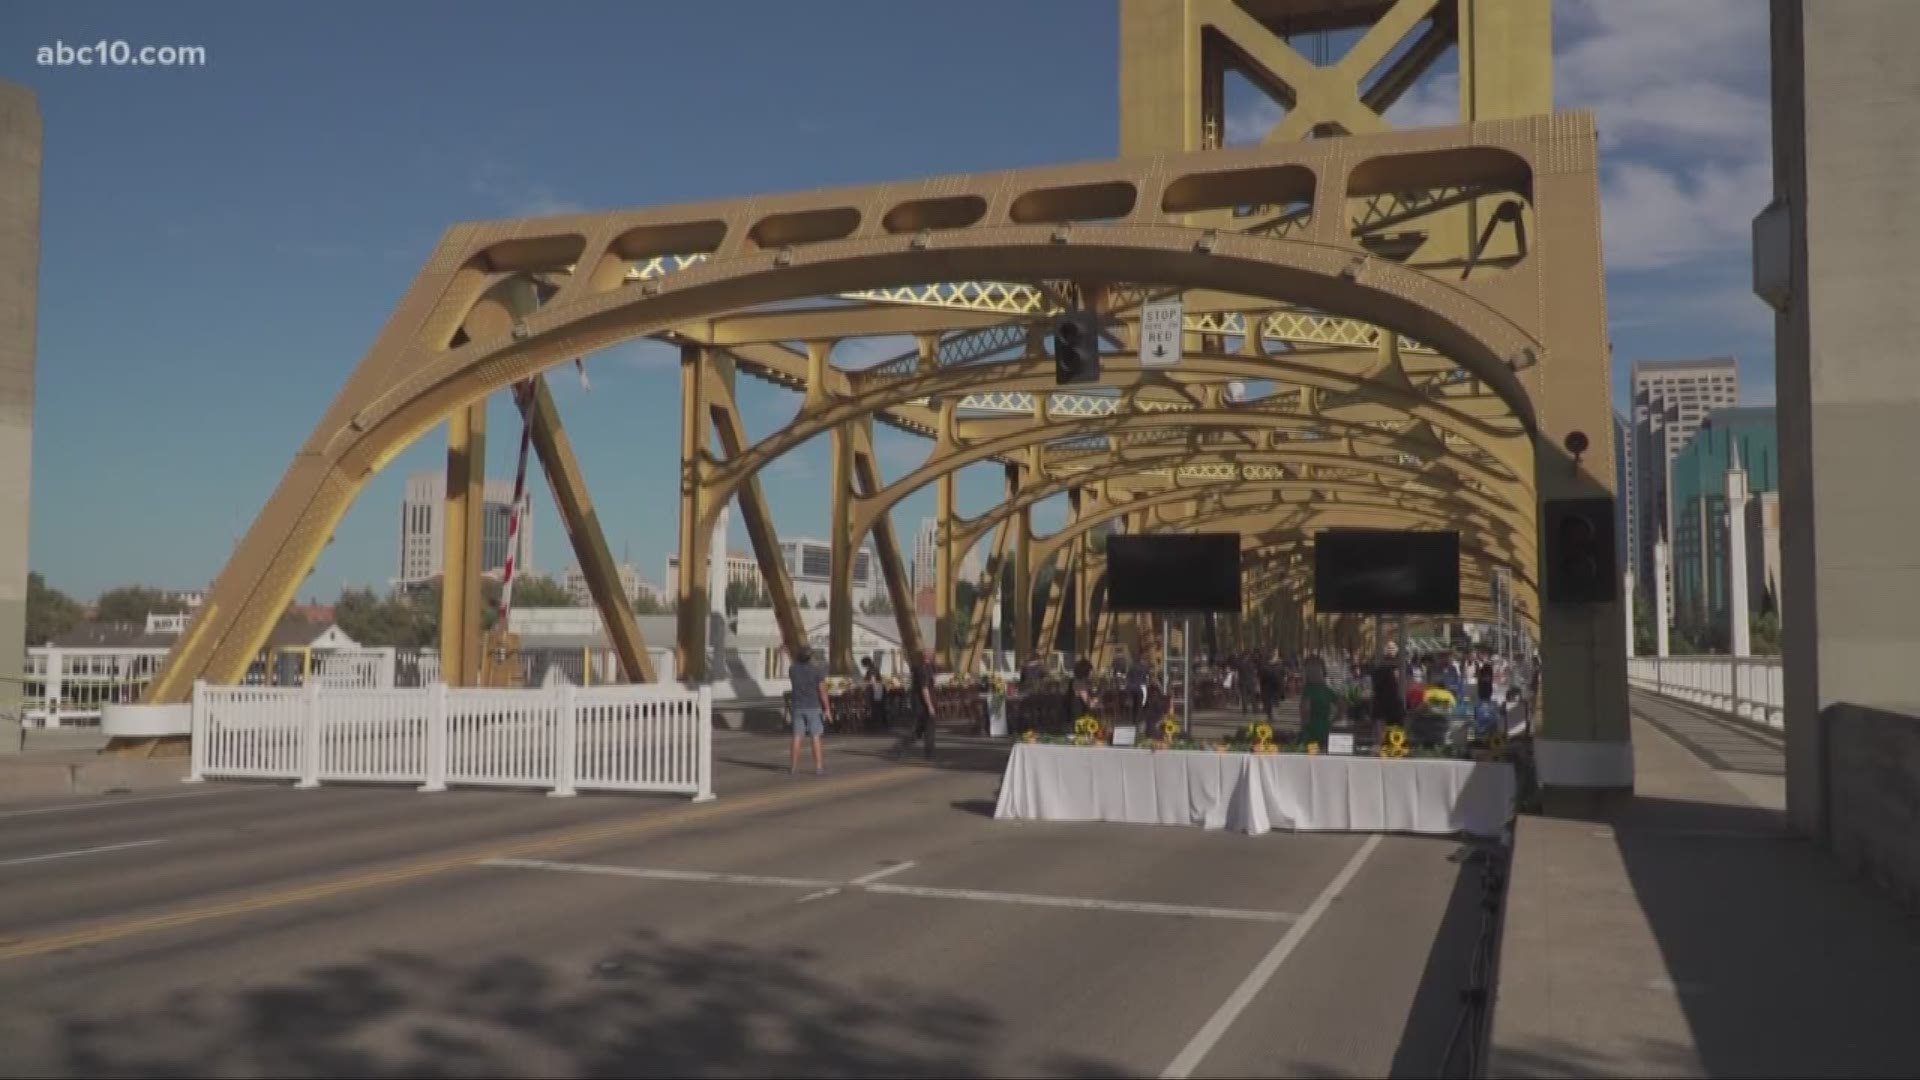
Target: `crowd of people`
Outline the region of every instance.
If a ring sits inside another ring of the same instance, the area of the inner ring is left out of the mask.
[[[1237,709],[1242,715],[1263,717],[1269,724],[1297,721],[1299,740],[1325,746],[1334,726],[1343,722],[1364,742],[1377,743],[1388,726],[1402,727],[1413,745],[1437,745],[1446,739],[1453,720],[1465,713],[1477,737],[1505,727],[1512,705],[1534,698],[1538,682],[1538,657],[1509,658],[1487,648],[1403,655],[1392,640],[1372,659],[1349,650],[1291,653],[1280,650],[1242,650],[1210,655],[1194,670],[1196,707]],[[1021,699],[1023,724],[1072,726],[1079,717],[1091,714],[1112,723],[1151,724],[1171,712],[1169,689],[1141,655],[1118,654],[1107,672],[1097,675],[1090,659],[1078,658],[1061,677],[1049,672],[1043,656],[1036,651],[1022,667],[1012,693]],[[825,772],[821,738],[834,713],[823,669],[804,647],[795,653],[792,666],[792,770],[798,771],[804,741],[811,739],[815,772]],[[920,741],[931,757],[937,717],[934,651],[930,648],[910,662],[906,698],[914,726],[896,750]],[[873,661],[863,660],[859,688],[877,707],[890,692]],[[1292,696],[1300,702],[1291,715],[1280,706]]]

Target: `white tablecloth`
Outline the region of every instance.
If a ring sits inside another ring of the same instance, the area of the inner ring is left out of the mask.
[[[1288,754],[1262,755],[1208,751],[1156,751],[1020,743],[1014,746],[1003,779],[995,817],[1011,819],[1193,825],[1257,835],[1271,830],[1393,832],[1498,836],[1511,818],[1515,789],[1514,769],[1505,763]]]

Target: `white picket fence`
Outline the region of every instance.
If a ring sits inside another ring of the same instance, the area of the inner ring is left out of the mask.
[[[297,688],[195,685],[192,698],[190,783],[217,777],[294,780],[300,788],[328,782],[418,783],[423,791],[444,791],[448,785],[548,787],[555,796],[569,796],[582,789],[685,793],[699,801],[711,798],[712,734],[710,690],[634,684],[580,689],[566,683],[543,689],[450,689],[443,684],[405,689],[333,689],[316,682]]]
[[[1784,728],[1784,672],[1780,657],[1689,656],[1685,657],[1635,657],[1628,660],[1629,683],[1637,688],[1722,711],[1773,729]]]

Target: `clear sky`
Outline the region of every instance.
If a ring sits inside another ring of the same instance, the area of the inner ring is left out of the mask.
[[[580,3],[8,3],[0,6],[0,76],[37,91],[46,129],[31,566],[82,598],[121,582],[195,588],[208,584],[448,223],[469,220],[659,203],[1112,156],[1117,146],[1116,9],[1111,0],[979,0],[959,6],[891,0]],[[1734,353],[1748,402],[1772,402],[1771,317],[1748,291],[1748,222],[1770,197],[1765,4],[1750,0],[1557,0],[1557,104],[1596,109],[1601,124],[1616,401],[1631,359]],[[589,357],[590,392],[567,370],[551,378],[610,539],[657,584],[676,529],[677,371],[671,352],[637,343]],[[344,584],[383,584],[397,572],[397,508],[406,473],[442,466],[445,439],[429,435],[369,484],[301,594],[328,599]],[[766,486],[783,536],[826,537],[826,444],[822,437],[775,466]],[[38,67],[37,47],[100,41],[205,47],[206,67]],[[571,560],[542,483],[535,476],[536,568],[555,573]],[[1442,69],[1388,117],[1404,124],[1443,120],[1456,84]],[[765,434],[796,406],[794,396],[743,379],[749,435]],[[510,476],[519,422],[501,402],[491,416],[490,473]],[[1240,91],[1230,96],[1230,138],[1256,133],[1272,106]],[[879,448],[890,476],[912,465],[926,444],[883,428]],[[995,502],[999,480],[983,469],[961,479],[962,513]],[[894,511],[904,543],[934,506],[925,492]],[[747,548],[736,515],[733,547]]]

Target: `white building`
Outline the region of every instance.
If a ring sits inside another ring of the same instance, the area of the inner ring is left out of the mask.
[[[616,567],[623,593],[630,604],[636,601],[643,595],[659,601],[661,597],[661,591],[642,578],[634,565],[628,562],[620,562]],[[577,606],[588,606],[593,602],[585,575],[577,565],[569,565],[563,573],[559,582]]]
[[[409,475],[402,502],[398,583],[404,586],[421,583],[437,577],[442,573],[446,478],[443,471],[427,471]],[[499,577],[506,561],[509,526],[512,510],[512,485],[508,481],[490,480],[485,483],[481,574]],[[530,499],[523,499],[516,558],[516,575],[533,572],[533,527]]]
[[[1696,360],[1636,361],[1632,364],[1633,440],[1631,452],[1635,506],[1631,514],[1636,579],[1645,596],[1655,595],[1653,546],[1663,535],[1671,544],[1674,536],[1669,494],[1672,461],[1714,409],[1735,407],[1738,401],[1737,366],[1732,356]],[[1669,582],[1667,619],[1671,621],[1674,590]]]
[[[783,562],[792,585],[796,602],[805,600],[810,607],[823,608],[829,603],[831,578],[831,544],[808,537],[780,541]],[[856,607],[874,598],[886,595],[884,580],[879,571],[877,557],[869,545],[855,552],[851,586],[853,603]]]
[[[764,588],[757,560],[750,554],[731,552],[727,555],[726,567],[727,579],[730,583],[736,582]],[[678,596],[679,557],[677,552],[666,556],[663,596],[670,598]]]

